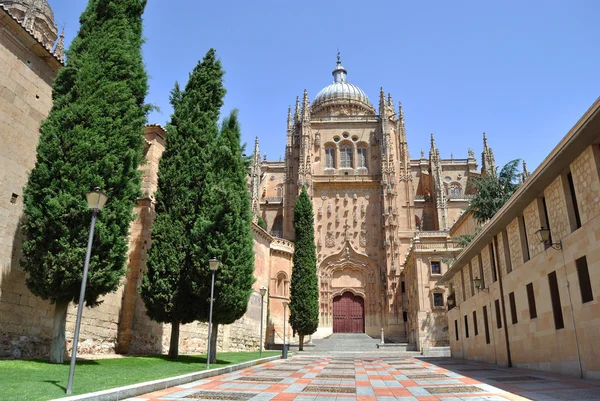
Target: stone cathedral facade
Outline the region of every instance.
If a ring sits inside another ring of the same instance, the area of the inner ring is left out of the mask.
[[[402,106],[395,107],[390,94],[386,95],[381,87],[376,109],[362,89],[348,82],[347,73],[338,56],[332,83],[321,90],[311,102],[305,90],[301,101],[297,97],[294,111],[288,109],[285,157],[283,162],[272,162],[260,157],[258,137],[255,144],[254,159],[249,178],[254,213],[265,221],[268,230],[273,236],[294,240],[293,211],[296,196],[305,185],[313,201],[320,298],[320,320],[316,338],[339,332],[362,332],[379,337],[382,328],[387,338],[398,341],[409,341],[418,347],[448,344],[445,309],[446,289],[435,287],[435,282],[447,269],[449,261],[461,250],[447,232],[461,216],[471,197],[468,190],[469,178],[480,174],[474,154],[469,148],[466,159],[442,159],[432,134],[428,158],[422,150],[419,159],[410,158]],[[495,170],[494,158],[484,133],[483,172]],[[431,322],[427,329],[419,328],[428,318]],[[274,280],[290,281],[288,276],[278,277]]]

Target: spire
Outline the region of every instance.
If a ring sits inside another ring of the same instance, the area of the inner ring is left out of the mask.
[[[55,47],[54,51],[54,55],[62,61],[64,62],[64,26],[63,28],[58,41]]]
[[[259,139],[257,135],[255,138],[254,155],[254,160],[256,160],[260,161],[259,143]]]
[[[337,83],[343,83],[347,82],[347,73],[346,69],[342,66],[340,58],[340,53],[338,49],[336,66],[333,71],[332,74],[334,78],[334,82]]]
[[[403,103],[399,102],[399,110],[398,112],[399,116],[399,120],[401,123],[401,127],[404,128],[404,117],[402,104]]]
[[[522,171],[522,180],[525,181],[530,175],[529,171],[527,169],[527,165],[524,159],[522,162],[523,173]]]
[[[298,95],[296,98],[295,112],[294,115],[294,122],[297,123],[300,121],[300,103]]]
[[[482,173],[486,173],[495,174],[496,170],[495,160],[492,149],[488,145],[486,134],[487,133],[483,132],[483,141],[482,164]]]
[[[292,133],[291,132],[293,125],[292,114],[291,110],[291,106],[288,106],[287,123],[287,127],[288,133]]]
[[[397,130],[399,133],[401,142],[406,142],[406,135],[404,118],[402,106],[401,102],[399,102],[398,115],[397,126]]]
[[[306,89],[305,88],[303,94],[302,115],[302,120],[304,121],[308,121],[310,116],[310,110],[308,94]]]
[[[383,87],[380,88],[379,103],[379,108],[380,116],[383,116],[385,110],[386,102],[385,97],[385,93],[383,89]]]
[[[261,167],[261,163],[259,147],[259,141],[258,136],[255,139],[254,153],[251,168],[251,202],[252,212],[254,216],[258,216],[260,212],[259,189],[260,183]]]
[[[388,101],[387,105],[391,108],[393,108],[393,102],[391,94],[392,93],[388,93]]]

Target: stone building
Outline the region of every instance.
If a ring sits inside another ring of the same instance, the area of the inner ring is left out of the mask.
[[[600,100],[598,99],[494,217],[483,226],[482,230],[457,258],[452,266],[436,284],[449,287],[455,305],[447,314],[453,356],[490,362],[502,365],[531,368],[593,379],[600,379],[600,348],[597,343],[600,329]]]
[[[380,91],[377,109],[361,89],[347,81],[347,72],[338,58],[333,74],[334,82],[323,89],[310,103],[307,92],[288,113],[285,160],[274,162],[261,158],[257,141],[249,179],[254,213],[267,223],[267,231],[253,224],[256,280],[246,315],[234,324],[220,328],[219,343],[220,350],[246,350],[258,348],[260,319],[266,320],[266,344],[281,344],[284,321],[283,302],[289,301],[294,236],[292,220],[295,197],[305,184],[314,202],[320,296],[320,323],[317,338],[336,332],[363,332],[378,337],[382,328],[388,338],[413,343],[419,348],[447,343],[447,323],[439,318],[439,294],[445,291],[434,284],[437,275],[446,273],[447,261],[458,251],[447,229],[459,218],[469,201],[468,180],[479,172],[472,150],[465,159],[442,159],[432,136],[429,155],[410,160],[402,107],[395,108],[391,96]],[[48,354],[54,314],[53,305],[32,295],[25,285],[25,274],[20,266],[21,244],[22,192],[34,163],[40,124],[51,108],[52,83],[63,63],[64,35],[59,36],[51,8],[45,0],[0,0],[0,127],[0,269],[0,356],[42,357]],[[146,268],[146,255],[151,243],[149,230],[154,218],[154,194],[157,183],[158,164],[168,136],[162,126],[146,126],[146,163],[143,167],[143,195],[135,208],[137,219],[132,223],[127,275],[116,292],[104,296],[99,307],[84,309],[80,353],[165,353],[170,339],[170,326],[149,321],[137,291]],[[185,324],[180,331],[181,352],[206,352],[206,323]],[[493,155],[484,137],[483,172],[494,170]],[[67,319],[67,339],[71,341],[77,307],[70,306]],[[258,292],[262,285],[269,289],[268,297],[262,301]],[[419,329],[430,318],[430,329]],[[292,330],[288,330],[289,341],[294,341]]]
[[[30,293],[25,284],[25,273],[20,266],[21,252],[20,222],[23,214],[22,194],[29,174],[35,163],[40,124],[52,107],[52,84],[59,70],[63,65],[64,35],[58,37],[52,11],[46,0],[0,0],[0,128],[0,239],[0,357],[30,358],[47,356],[51,340],[54,312],[54,306]],[[158,162],[164,149],[166,136],[164,129],[156,124],[146,127],[146,158],[148,163],[143,165],[143,195],[135,209],[137,216],[131,227],[128,273],[117,291],[102,297],[99,307],[84,309],[79,348],[79,354],[115,353],[162,353],[168,349],[170,338],[170,326],[152,322],[145,314],[144,306],[137,292],[145,267],[146,254],[150,245],[149,230],[154,217],[154,194],[157,184]],[[254,350],[258,349],[261,305],[259,290],[263,285],[271,288],[271,302],[264,301],[264,319],[269,315],[267,337],[272,343],[283,328],[282,301],[287,299],[293,244],[280,238],[275,238],[254,224],[254,246],[256,257],[255,290],[250,299],[247,313],[235,323],[220,328],[218,348],[223,351]],[[181,326],[180,349],[182,353],[202,353],[206,351],[207,325],[202,322]],[[77,307],[70,305],[67,318],[67,351],[71,349]],[[274,270],[288,277],[280,281],[270,279]]]
[[[376,110],[363,90],[347,81],[347,73],[338,56],[332,83],[321,90],[311,103],[305,90],[301,101],[297,98],[294,110],[288,108],[285,157],[283,162],[272,162],[260,157],[257,139],[249,181],[254,212],[266,222],[267,231],[293,241],[293,210],[295,199],[302,187],[306,187],[313,201],[320,296],[320,320],[316,338],[339,332],[362,332],[379,337],[382,327],[386,337],[398,341],[409,341],[418,347],[448,344],[447,325],[437,301],[440,293],[445,300],[445,289],[436,287],[435,282],[447,269],[446,259],[455,256],[459,249],[446,232],[462,214],[469,202],[468,179],[479,174],[474,154],[469,148],[467,159],[441,159],[432,133],[429,157],[410,159],[402,105],[396,109],[391,96],[381,89]],[[494,158],[484,133],[483,172],[495,170]],[[429,331],[433,336],[417,328],[432,310],[437,314]]]

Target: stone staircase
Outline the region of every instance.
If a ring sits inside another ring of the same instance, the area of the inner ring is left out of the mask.
[[[375,339],[363,333],[339,333],[337,334],[333,334],[327,338],[321,339],[313,339],[314,346],[313,350],[316,352],[339,351],[352,352],[375,351],[377,350],[377,345],[380,341],[379,339]]]

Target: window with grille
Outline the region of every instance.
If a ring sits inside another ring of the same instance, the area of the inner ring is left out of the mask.
[[[441,263],[438,261],[431,261],[431,273],[434,274],[441,274]]]
[[[501,315],[500,304],[499,300],[495,300],[495,310],[496,314],[497,326],[498,329],[502,328],[502,320]]]
[[[529,306],[530,315],[530,319],[532,319],[537,318],[537,312],[535,298],[534,292],[533,283],[529,283],[526,287],[527,294]]]
[[[484,328],[485,330],[486,344],[490,344],[490,336],[488,319],[487,308],[485,305],[483,308]]]
[[[441,293],[434,293],[433,296],[434,306],[437,307],[442,307],[444,306],[443,299],[443,294]]]
[[[367,168],[367,154],[366,156],[367,149],[364,147],[360,147],[358,148],[357,149],[357,155],[358,161],[357,159],[358,168]]]
[[[585,256],[576,260],[576,265],[582,301],[583,304],[594,300],[593,295],[591,283],[589,273],[588,264]]]
[[[340,147],[340,168],[351,168],[353,167],[352,158],[352,147],[348,145],[344,145]]]
[[[326,155],[326,168],[335,168],[335,148],[331,147],[329,147],[325,149]]]
[[[548,274],[548,279],[551,298],[551,301],[554,318],[555,326],[556,330],[564,328],[564,321],[563,317],[558,284],[557,276],[556,272],[551,272],[553,273]]]
[[[517,314],[515,297],[514,292],[510,292],[512,293],[509,293],[509,300],[510,308],[511,312],[512,324],[514,324],[518,323],[518,318]]]
[[[474,335],[477,336],[478,334],[478,327],[477,316],[476,311],[473,311],[473,323]]]

